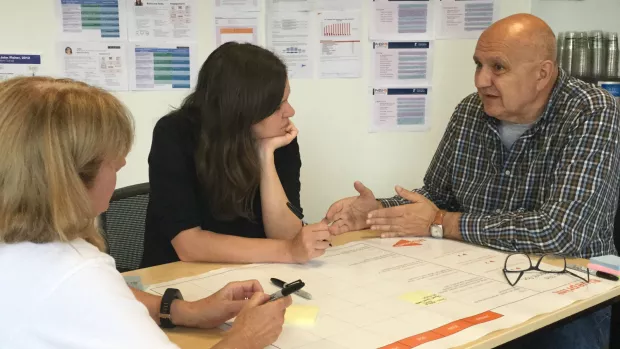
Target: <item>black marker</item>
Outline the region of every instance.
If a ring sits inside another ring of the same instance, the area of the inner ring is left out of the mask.
[[[287,206],[290,210],[292,212],[301,220],[302,224],[302,226],[306,226],[308,224],[302,219],[304,218],[303,214],[300,209],[299,209],[289,202],[287,202]],[[332,247],[332,245],[333,244],[329,243],[329,246]],[[322,241],[326,241],[328,240],[324,240]]]
[[[286,285],[284,288],[277,292],[270,295],[270,297],[269,301],[274,301],[280,298],[285,297],[299,290],[305,286],[305,285],[301,280],[297,280]]]

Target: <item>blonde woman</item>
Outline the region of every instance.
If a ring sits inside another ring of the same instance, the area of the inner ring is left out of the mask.
[[[133,140],[132,122],[128,112],[111,94],[79,82],[38,77],[24,77],[0,82],[0,258],[0,299],[4,300],[0,319],[0,348],[176,348],[158,327],[161,298],[130,289],[115,268],[113,259],[102,252],[103,241],[94,223],[95,217],[106,210],[116,182],[116,173],[124,164]],[[168,324],[207,328],[216,326],[233,317],[237,317],[233,327],[216,348],[262,348],[274,342],[281,330],[285,308],[291,303],[290,297],[265,304],[268,298],[257,281],[231,283],[210,297],[194,302],[171,300],[169,316],[164,318]]]

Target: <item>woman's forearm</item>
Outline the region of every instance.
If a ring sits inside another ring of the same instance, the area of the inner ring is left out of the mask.
[[[159,315],[161,303],[161,296],[154,295],[131,287],[130,289],[134,295],[134,297],[146,307],[152,319],[158,324],[160,324],[160,317]],[[188,302],[180,300],[174,300],[171,305],[170,312],[170,319],[175,325],[182,326],[187,326],[190,313],[189,309],[190,309]]]
[[[203,230],[198,227],[192,229],[186,230],[180,233],[172,240],[172,244],[177,254],[182,261],[191,262],[241,263],[292,263],[294,262],[291,252],[291,241],[287,240],[248,238],[215,233]]]
[[[275,239],[293,239],[300,229],[302,225],[301,221],[287,206],[288,199],[280,181],[275,165],[273,154],[268,154],[261,157],[261,170],[260,190],[262,210],[262,215],[264,227],[267,237]]]

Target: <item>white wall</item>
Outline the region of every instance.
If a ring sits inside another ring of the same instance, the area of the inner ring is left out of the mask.
[[[532,0],[532,14],[540,17],[547,22],[556,33],[560,31],[578,31],[601,30],[607,31],[620,32],[620,0],[594,0],[572,1]]]
[[[411,188],[421,185],[423,176],[455,106],[463,97],[474,91],[473,78],[474,66],[472,62],[475,40],[441,41],[436,43],[434,70],[434,92],[431,109],[431,130],[423,133],[368,133],[369,105],[367,91],[369,82],[367,74],[361,79],[337,80],[291,80],[291,103],[297,111],[294,121],[300,130],[299,141],[302,154],[302,203],[309,221],[320,219],[334,200],[355,194],[352,183],[359,179],[372,188],[377,196],[392,196],[395,183]],[[58,62],[54,56],[57,37],[57,19],[53,16],[55,0],[0,0],[0,52],[7,53],[41,52],[44,62],[42,74],[58,75]],[[131,110],[136,120],[136,143],[127,160],[127,165],[119,174],[118,187],[148,181],[147,157],[150,147],[152,129],[156,120],[163,115],[173,106],[177,106],[186,93],[176,92],[129,92],[116,94]],[[202,61],[214,48],[212,21],[210,17],[212,0],[198,0],[200,44],[198,49]],[[531,0],[499,0],[502,16],[520,12],[530,12]],[[365,73],[369,67],[369,44],[365,42]],[[364,12],[368,14],[370,0],[365,0]],[[369,24],[365,15],[364,33]]]

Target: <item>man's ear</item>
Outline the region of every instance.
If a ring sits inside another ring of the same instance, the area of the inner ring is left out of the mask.
[[[546,60],[540,63],[538,73],[537,86],[538,92],[546,88],[551,81],[552,76],[555,69],[557,69],[555,64],[550,60]]]

